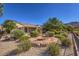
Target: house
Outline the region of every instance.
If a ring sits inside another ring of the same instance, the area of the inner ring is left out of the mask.
[[[3,28],[2,24],[1,26],[0,24],[0,30],[4,29]]]
[[[17,23],[16,26],[17,28],[25,31],[25,32],[30,33],[35,30],[39,31],[39,34],[42,34],[42,30],[41,26],[30,24],[23,24]]]

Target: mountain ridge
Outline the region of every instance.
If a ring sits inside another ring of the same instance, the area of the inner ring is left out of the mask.
[[[65,24],[68,25],[75,27],[79,27],[79,22],[77,21],[73,22],[67,23]]]

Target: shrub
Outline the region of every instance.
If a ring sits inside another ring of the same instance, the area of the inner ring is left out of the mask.
[[[65,39],[61,41],[63,46],[70,47],[71,43],[72,42],[68,39]]]
[[[48,30],[47,35],[51,37],[54,36],[55,33],[53,31],[49,31]]]
[[[55,29],[55,34],[60,34],[60,31],[56,31]]]
[[[18,39],[23,35],[26,33],[22,30],[16,29],[11,32],[12,36],[18,38]]]
[[[74,32],[78,37],[79,35],[79,31],[74,31]]]
[[[18,46],[18,50],[19,52],[28,51],[31,47],[31,42],[27,39],[30,39],[26,36],[22,36],[20,39],[20,44]]]
[[[27,51],[31,48],[31,44],[29,40],[27,40],[27,41],[19,44],[18,47],[18,51],[20,52]]]
[[[55,37],[60,39],[60,41],[64,40],[65,38],[65,36],[61,35],[55,35]]]
[[[29,37],[24,35],[22,36],[21,36],[19,40],[21,41],[19,42],[24,42],[28,40],[29,38]]]
[[[66,39],[66,37],[62,35],[56,35],[55,37],[59,38],[60,40],[62,45],[68,47],[70,47],[71,43],[72,42],[68,39]]]
[[[39,32],[35,30],[36,31],[32,31],[31,34],[32,37],[37,37],[39,34]]]
[[[27,36],[25,36],[25,32],[21,30],[17,29],[14,30],[10,33],[15,37],[19,39],[19,43],[18,47],[17,45],[18,49],[17,48],[18,52],[21,52],[29,50],[31,47],[31,43],[28,39],[30,38]]]
[[[48,53],[52,55],[53,56],[55,56],[59,55],[59,45],[55,43],[51,43],[50,45],[49,43],[48,49]]]
[[[61,33],[61,35],[67,37],[68,35],[68,33],[64,32],[65,33]]]

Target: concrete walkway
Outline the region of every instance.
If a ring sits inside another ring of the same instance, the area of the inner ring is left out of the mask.
[[[64,55],[62,56],[74,56],[74,52],[72,40],[72,34],[70,34],[69,33],[68,38],[71,42],[71,46],[68,48],[64,48],[66,47],[62,48],[62,53],[60,53]]]

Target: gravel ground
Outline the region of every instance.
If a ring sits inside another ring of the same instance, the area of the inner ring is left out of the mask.
[[[15,52],[16,47],[17,49],[17,43],[14,41],[7,41],[3,42],[0,42],[0,56],[47,56],[48,54],[46,52],[47,47],[33,47],[28,51],[21,53],[16,55]]]
[[[48,53],[46,53],[46,49],[48,48],[44,47],[40,47],[42,48],[36,47],[32,47],[29,51],[21,53],[22,54],[17,54],[20,56],[48,56]]]
[[[0,56],[6,56],[4,55],[9,56],[49,56],[46,50],[47,50],[47,47],[33,47],[28,51],[18,54],[14,53],[14,52],[17,47],[17,43],[14,41],[7,41],[3,42],[0,42]],[[73,56],[74,54],[73,49],[73,45],[69,48],[62,48],[60,52],[60,56]],[[72,39],[72,37],[73,36],[69,35],[69,38]],[[71,39],[71,41],[72,41],[72,40]]]
[[[74,56],[74,53],[72,47],[68,48],[63,48],[62,47],[61,52],[60,56]]]
[[[6,41],[4,42],[0,42],[0,56],[2,56],[13,50],[17,48],[15,41]]]

